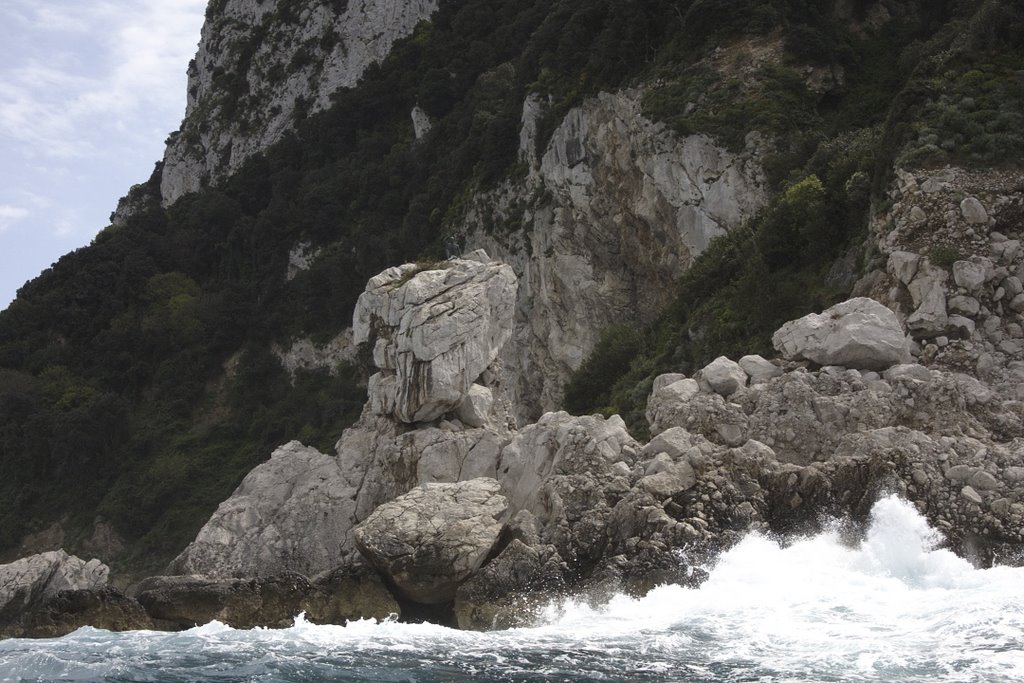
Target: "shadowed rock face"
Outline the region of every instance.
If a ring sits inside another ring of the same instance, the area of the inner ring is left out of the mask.
[[[388,578],[401,594],[413,601],[426,604],[446,603],[452,600],[460,583],[480,567],[497,542],[503,525],[501,520],[508,507],[507,499],[500,494],[500,484],[492,478],[478,478],[469,481],[449,484],[427,484],[379,507],[355,529],[355,542],[361,553]]]

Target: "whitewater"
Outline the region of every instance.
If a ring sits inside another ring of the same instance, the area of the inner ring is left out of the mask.
[[[0,681],[151,681],[749,681],[1024,681],[1024,568],[977,569],[948,551],[935,548],[942,540],[910,504],[890,496],[875,504],[866,537],[855,545],[846,544],[838,531],[782,542],[752,534],[719,558],[702,587],[661,586],[639,600],[620,595],[600,607],[571,601],[549,605],[538,627],[483,633],[458,631],[436,625],[361,621],[342,626],[316,626],[299,617],[291,629],[239,631],[215,622],[179,633],[141,631],[118,634],[85,627],[59,640],[0,640]]]

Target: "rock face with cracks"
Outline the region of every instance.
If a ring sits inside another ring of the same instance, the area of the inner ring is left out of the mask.
[[[509,266],[457,259],[443,268],[420,270],[413,264],[388,269],[372,279],[358,301],[354,317],[354,338],[357,343],[372,343],[374,362],[381,371],[370,379],[370,391],[375,412],[408,424],[432,420],[459,406],[469,395],[475,381],[495,360],[511,334],[517,279]]]
[[[355,529],[355,542],[361,553],[388,578],[401,594],[411,600],[425,604],[443,603],[452,600],[460,583],[480,567],[497,542],[502,526],[502,518],[508,508],[507,499],[500,494],[500,484],[493,479],[478,478],[469,481],[449,484],[427,484],[379,507]]]

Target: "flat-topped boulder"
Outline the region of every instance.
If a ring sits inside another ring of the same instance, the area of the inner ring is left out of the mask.
[[[372,343],[374,364],[382,371],[369,379],[370,401],[378,414],[389,415],[406,424],[432,420],[460,406],[469,394],[477,379],[498,357],[499,352],[511,335],[517,283],[513,270],[508,265],[465,259],[454,259],[430,267],[408,264],[387,269],[370,280],[358,301],[354,315],[353,330],[355,343]]]
[[[494,479],[482,477],[464,482],[425,484],[379,507],[355,529],[355,543],[365,558],[384,574],[404,597],[421,604],[438,604],[452,601],[459,585],[480,567],[497,542],[503,526],[502,520],[508,507],[508,500],[500,493],[501,485]]]
[[[788,360],[808,360],[823,366],[839,366],[870,370],[883,370],[895,364],[910,362],[910,350],[902,328],[894,312],[871,298],[857,297],[840,303],[819,314],[810,314],[800,319],[788,322],[775,332],[772,339],[774,347]]]

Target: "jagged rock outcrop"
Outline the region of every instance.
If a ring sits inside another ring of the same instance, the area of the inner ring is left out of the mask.
[[[809,360],[821,365],[833,365],[870,370],[882,370],[898,363],[910,362],[911,357],[907,341],[896,315],[885,306],[869,298],[861,297],[845,301],[830,308],[820,314],[810,314],[800,319],[786,323],[772,336],[773,346],[788,360]]]
[[[339,470],[337,459],[293,441],[277,449],[268,461],[250,472],[231,496],[222,503],[194,540],[168,567],[169,574],[197,574],[212,577],[267,577],[290,571],[311,575],[338,565],[343,555],[343,546],[354,512],[356,490]]]
[[[102,588],[106,585],[111,569],[97,559],[86,561],[59,550],[34,555],[0,566],[0,621],[6,621],[35,608],[48,599],[65,590],[86,590]]]
[[[714,237],[739,226],[764,204],[760,140],[752,135],[744,152],[733,155],[703,135],[679,138],[664,126],[645,119],[641,110],[642,90],[603,93],[569,112],[552,134],[546,148],[537,153],[537,124],[544,112],[544,102],[534,95],[524,101],[519,154],[529,170],[527,177],[474,198],[463,228],[468,249],[480,246],[515,269],[521,283],[513,336],[502,357],[513,381],[508,390],[520,422],[525,423],[561,406],[563,384],[592,350],[602,332],[610,325],[648,321],[660,312],[671,295],[671,285]]]
[[[301,4],[255,0],[227,0],[210,5],[195,59],[189,65],[186,115],[180,131],[169,137],[159,189],[165,206],[182,196],[231,174],[248,158],[277,141],[309,113],[326,108],[334,91],[354,86],[369,66],[384,60],[397,40],[411,34],[416,25],[437,11],[438,0],[320,0]]]
[[[294,441],[276,450],[269,461],[250,472],[233,495],[223,502],[192,543],[169,565],[167,573],[222,578],[271,577],[294,571],[309,576],[362,561],[354,545],[353,528],[380,506],[420,485],[495,476],[500,452],[511,437],[498,354],[510,331],[517,279],[509,268],[477,253],[474,260],[458,259],[424,270],[412,264],[390,269],[370,281],[355,313],[357,341],[373,344],[375,361],[381,370],[369,384],[369,396],[360,419],[341,436],[331,457]]]
[[[498,465],[498,479],[509,494],[511,514],[526,511],[535,519],[539,529],[541,542],[552,544],[571,569],[588,569],[602,553],[610,514],[618,500],[630,487],[628,478],[639,446],[626,430],[624,422],[617,416],[607,419],[597,416],[575,417],[563,412],[545,414],[539,421],[520,430],[502,452]]]
[[[355,529],[355,542],[360,551],[407,599],[424,604],[444,603],[453,599],[460,584],[481,566],[498,541],[509,502],[500,492],[502,486],[492,478],[477,478],[463,482],[425,484],[379,507]]]
[[[141,613],[133,614],[131,608],[119,603],[119,593],[105,590],[111,569],[97,559],[86,561],[60,550],[30,556],[0,566],[0,637],[43,637],[64,635],[83,625],[95,625],[99,627],[116,628],[120,625],[129,628],[143,628],[147,622]]]
[[[699,519],[697,541],[723,546],[737,529],[762,525],[779,531],[814,524],[815,516],[830,514],[862,519],[881,491],[896,492],[910,499],[936,526],[946,531],[957,551],[984,561],[1024,561],[1020,522],[1024,521],[1024,488],[1020,484],[1024,454],[1024,404],[967,374],[898,363],[881,374],[831,365],[811,372],[801,363],[781,364],[779,376],[734,392],[726,400],[710,386],[672,375],[668,384],[659,381],[647,407],[653,438],[641,454],[644,459],[661,449],[646,465],[669,467],[675,462],[674,454],[686,453],[696,481],[672,496],[675,519],[684,513]],[[630,516],[617,518],[616,527],[628,529]]]
[[[356,344],[372,343],[374,364],[383,371],[370,378],[372,405],[377,414],[393,417],[403,423],[424,422],[435,419],[457,407],[469,396],[471,388],[484,371],[494,363],[512,331],[512,315],[516,297],[516,277],[509,266],[460,259],[437,268],[425,269],[413,264],[390,268],[371,279],[357,303],[354,315],[353,333]]]

